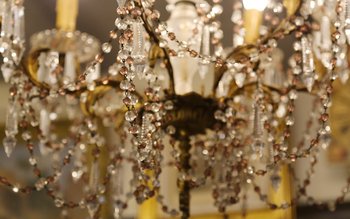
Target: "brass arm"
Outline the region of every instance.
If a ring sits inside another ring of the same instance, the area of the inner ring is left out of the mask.
[[[249,55],[253,52],[258,52],[260,46],[265,44],[271,39],[278,39],[282,37],[280,36],[285,36],[290,34],[292,32],[296,30],[296,26],[290,22],[294,17],[294,15],[298,10],[301,5],[300,0],[284,0],[284,4],[287,9],[287,13],[288,17],[283,20],[282,21],[279,26],[275,28],[275,30],[264,38],[256,45],[250,44],[246,44],[242,46],[233,49],[227,56],[224,61],[224,64],[215,68],[214,84],[213,89],[214,94],[217,89],[220,82],[225,72],[228,69],[227,64],[228,60],[234,60],[237,62],[244,62],[249,61]]]
[[[141,2],[142,1],[135,1],[135,2],[139,8],[140,7],[143,12],[141,18],[142,18],[144,27],[149,36],[152,43],[157,45],[157,49],[162,50],[162,56],[156,57],[152,56],[155,58],[162,58],[163,60],[169,76],[170,85],[169,92],[170,95],[175,94],[175,90],[174,73],[173,68],[170,61],[170,56],[167,50],[168,49],[162,48],[159,46],[160,42],[160,40],[157,35],[154,31],[151,25],[148,21],[144,8]],[[152,48],[156,48],[153,45]],[[150,53],[152,53],[152,50],[150,50]],[[155,67],[153,66],[152,66],[150,67]]]

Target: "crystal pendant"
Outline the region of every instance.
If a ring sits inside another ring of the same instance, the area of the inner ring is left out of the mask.
[[[90,192],[94,193],[98,192],[97,191],[99,180],[99,163],[96,161],[94,161],[91,167],[90,174],[89,182],[89,186]]]
[[[100,77],[101,71],[101,67],[99,63],[97,63],[91,70],[87,75],[86,78],[87,83],[90,84],[94,82],[94,81]]]
[[[303,75],[302,78],[302,80],[308,91],[309,92],[311,92],[315,81],[315,79],[313,75]]]
[[[9,39],[12,36],[13,32],[13,19],[11,7],[11,2],[9,1],[2,1],[3,6],[3,10],[1,16],[2,21],[1,22],[1,31],[0,35],[2,38],[5,37]]]
[[[24,49],[23,44],[13,44],[10,51],[11,57],[13,61],[16,65],[19,65],[24,53]]]
[[[39,65],[37,74],[37,78],[39,82],[45,82],[46,78],[46,75],[48,72],[47,66],[45,65],[46,59],[46,54],[45,52],[41,52],[38,58],[38,65]]]
[[[8,157],[10,157],[17,143],[17,141],[15,137],[13,136],[8,136],[3,139],[3,144],[5,152]]]
[[[46,146],[47,142],[45,141],[40,141],[38,147],[39,145],[39,150],[41,154],[41,155],[45,156],[49,154],[50,152],[50,148]]]
[[[270,179],[271,184],[273,189],[276,191],[279,189],[280,185],[282,180],[280,175],[278,171],[279,170],[273,170],[275,171],[271,174]]]
[[[202,41],[201,50],[201,54],[204,56],[209,56],[210,54],[210,29],[209,25],[205,25],[203,28]]]
[[[14,4],[13,8],[14,18],[13,37],[15,42],[24,42],[25,38],[25,32],[24,9],[24,5]]]
[[[5,129],[6,136],[15,136],[18,132],[18,126],[17,111],[15,102],[10,101],[7,109],[6,124],[6,131]]]
[[[320,44],[321,50],[321,60],[324,66],[328,68],[330,65],[330,60],[332,55],[331,52],[332,45],[331,36],[331,24],[330,20],[328,16],[323,16],[321,22],[320,31],[321,29],[321,40]]]
[[[113,176],[113,197],[115,200],[119,198],[124,193],[123,190],[123,178],[121,177],[122,175],[122,170],[119,166],[119,168],[116,168],[116,172]]]
[[[0,41],[1,39],[0,46],[0,51],[1,53],[5,53],[9,52],[8,49],[10,48],[11,44],[11,37],[13,33],[13,27],[12,22],[13,24],[13,19],[11,9],[11,2],[9,1],[1,1],[1,28],[0,37],[1,35]],[[4,55],[4,56],[8,57],[11,55],[5,54]]]
[[[75,60],[75,56],[73,52],[67,52],[65,56],[64,71],[64,83],[68,84],[74,81],[76,77]]]
[[[262,134],[262,128],[261,115],[260,115],[261,113],[259,107],[259,105],[258,104],[254,104],[254,112],[253,129],[253,136],[256,138],[260,138]]]
[[[259,158],[263,157],[263,156],[265,145],[265,144],[258,138],[254,140],[253,149],[253,151],[255,152],[255,156],[256,154]]]
[[[306,37],[302,37],[301,40],[303,64],[303,71],[302,80],[309,92],[311,92],[313,86],[315,81],[314,74],[315,67],[314,62],[311,45],[309,39]]]
[[[348,44],[350,44],[350,0],[345,0],[346,7],[345,14],[345,19],[344,30],[347,40]]]
[[[9,82],[11,77],[13,74],[13,67],[8,63],[4,63],[1,67],[2,74],[5,82],[7,83]]]
[[[199,75],[202,80],[203,80],[207,77],[206,76],[209,72],[210,66],[209,64],[205,64],[199,63],[199,68],[198,72],[199,70]]]
[[[246,77],[246,74],[244,73],[237,73],[235,74],[234,75],[234,79],[236,84],[239,88],[243,87]]]
[[[56,75],[54,71],[55,71],[59,64],[59,53],[56,51],[49,51],[46,55],[44,62],[45,68],[43,69],[47,71],[45,72],[44,77],[44,81],[49,84],[52,85],[56,85],[58,81]],[[41,61],[39,56],[39,66]]]
[[[124,7],[126,2],[126,0],[117,0],[118,6],[120,7]]]
[[[313,57],[312,52],[311,44],[308,38],[304,36],[304,37],[301,38],[302,53],[303,63],[303,68],[304,74],[309,74],[313,73],[314,69],[315,69]]]
[[[99,207],[99,204],[97,200],[90,200],[86,205],[88,212],[89,215],[91,219],[96,218],[94,217]]]
[[[278,107],[276,111],[276,115],[278,118],[282,118],[286,115],[287,111],[286,104],[282,102],[278,105]]]
[[[133,31],[133,36],[132,51],[131,55],[136,61],[136,63],[139,63],[144,62],[145,56],[145,45],[144,40],[145,42],[144,35],[144,28],[141,22],[137,20],[132,23]]]
[[[90,170],[89,185],[89,191],[92,195],[93,193],[95,196],[98,191],[99,178],[100,176],[99,169],[99,165],[98,161],[94,161],[92,165]],[[88,212],[91,218],[93,218],[97,211],[99,206],[98,200],[95,199],[88,202],[87,205]]]
[[[24,6],[19,4],[14,4],[12,8],[13,14],[13,45],[11,51],[11,56],[14,62],[18,65],[20,62],[23,56],[24,52],[25,32],[24,27]]]
[[[342,84],[346,84],[347,80],[348,82],[349,76],[349,70],[347,68],[343,69],[343,70],[339,72],[339,76],[340,80],[342,83]]]
[[[49,134],[50,129],[50,125],[51,121],[49,117],[49,113],[46,109],[42,109],[40,112],[40,122],[39,124],[41,132],[43,136],[48,136]]]
[[[332,46],[331,35],[331,25],[330,18],[327,16],[323,16],[321,22],[320,30],[321,32],[321,45],[324,50],[330,50],[331,46]]]

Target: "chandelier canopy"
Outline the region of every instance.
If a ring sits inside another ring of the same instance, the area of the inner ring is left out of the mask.
[[[0,0],[1,31],[0,36],[0,49],[3,59],[1,70],[5,81],[10,85],[5,134],[3,145],[8,158],[23,143],[30,154],[28,161],[36,178],[35,185],[23,185],[0,176],[0,183],[18,193],[45,191],[62,210],[77,208],[87,209],[91,218],[121,218],[131,199],[141,204],[150,198],[156,200],[165,214],[190,218],[190,196],[192,189],[210,186],[214,205],[220,213],[227,215],[229,207],[242,203],[242,215],[247,213],[247,191],[251,189],[268,208],[287,210],[303,197],[311,204],[333,207],[342,202],[349,191],[350,181],[345,182],[338,198],[330,203],[318,201],[306,192],[317,161],[317,155],[330,144],[331,134],[328,111],[332,103],[333,83],[337,80],[345,84],[349,76],[348,46],[350,42],[350,0],[234,0],[231,21],[233,26],[232,46],[226,49],[221,42],[225,34],[218,19],[224,10],[220,0],[172,0],[166,5],[171,17],[166,21],[160,20],[160,12],[154,8],[155,0],[117,0],[115,26],[109,33],[107,41],[101,44],[97,38],[77,30],[75,25],[78,9],[78,0],[57,0],[56,29],[42,31],[32,36],[26,54],[24,28],[24,7],[22,0]],[[295,178],[296,195],[281,203],[275,203],[269,199],[264,187],[258,183],[260,178],[267,178],[272,187],[277,191],[288,168],[301,159],[310,159],[310,166],[305,179]],[[299,145],[291,144],[295,102],[302,91],[315,97],[313,112],[306,124],[308,128],[316,127],[317,131],[313,136],[309,129]],[[179,206],[169,206],[161,190],[166,182],[159,180],[168,168],[176,169],[179,200]],[[69,200],[64,189],[59,186],[61,177],[71,184],[80,185],[82,195],[79,201]],[[42,157],[51,159],[52,171],[47,173],[40,168],[39,161]],[[106,56],[115,56],[115,61],[106,72],[100,70]],[[281,40],[288,37],[292,54],[283,51],[280,47]],[[132,172],[132,179],[125,179],[125,171]],[[130,180],[126,188],[124,180]]]

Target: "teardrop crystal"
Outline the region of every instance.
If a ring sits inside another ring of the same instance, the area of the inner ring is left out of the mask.
[[[126,2],[126,0],[117,0],[118,6],[120,7],[124,7]]]
[[[65,83],[69,83],[74,81],[76,77],[75,62],[75,56],[73,52],[67,52],[65,56],[64,71],[64,81]]]
[[[8,158],[9,157],[10,157],[13,151],[16,146],[17,142],[16,138],[13,136],[8,136],[3,139],[3,144],[5,152]]]
[[[14,102],[10,102],[7,109],[6,124],[6,131],[5,129],[6,136],[15,136],[18,132],[18,121],[16,105]]]

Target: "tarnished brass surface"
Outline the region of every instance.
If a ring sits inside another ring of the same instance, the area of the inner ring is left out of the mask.
[[[169,125],[173,125],[176,129],[184,131],[188,135],[192,135],[204,133],[206,129],[211,129],[215,126],[216,121],[214,117],[214,113],[218,108],[218,104],[216,100],[209,98],[205,98],[196,93],[190,93],[183,96],[176,96],[173,98],[174,102],[174,109],[169,112],[170,119],[164,123],[165,127]],[[176,134],[179,138],[181,133]]]
[[[149,64],[149,66],[153,68],[153,66],[154,68],[158,59],[163,59],[165,57],[165,53],[163,49],[161,48],[156,44],[152,44],[150,49],[149,52],[148,58]]]
[[[188,219],[190,216],[190,192],[191,188],[190,181],[185,179],[180,179],[179,182],[179,187],[180,191],[179,196],[179,207],[182,214],[180,219]],[[179,147],[181,152],[180,155],[180,161],[181,169],[184,173],[188,174],[188,173],[191,168],[190,161],[191,157],[190,150],[191,149],[190,140],[186,133],[183,133],[183,135],[179,140],[180,142]]]
[[[296,27],[289,22],[297,11],[300,6],[300,0],[284,0],[284,4],[287,9],[287,17],[281,21],[279,25],[269,34],[265,38],[261,39],[258,44],[246,44],[240,47],[234,48],[226,57],[224,61],[230,60],[234,60],[239,61],[246,58],[253,52],[257,52],[259,44],[265,44],[269,40],[274,38],[275,36],[280,34],[287,35],[294,31]],[[223,74],[227,71],[227,65],[222,65],[224,66],[219,66],[215,68],[215,75],[213,92],[215,92],[219,83],[222,78]],[[242,54],[244,56],[238,56]],[[253,19],[255,18],[250,18]]]
[[[48,49],[41,49],[43,50],[38,50],[31,53],[29,55],[27,59],[26,64],[25,66],[27,75],[31,81],[33,83],[37,86],[41,88],[45,88],[49,89],[49,85],[43,82],[40,82],[38,79],[37,74],[39,66],[38,59],[39,56],[41,52],[46,52],[50,50]]]
[[[287,15],[289,16],[295,14],[297,10],[300,6],[300,0],[283,0],[283,5],[286,7],[287,11]]]

